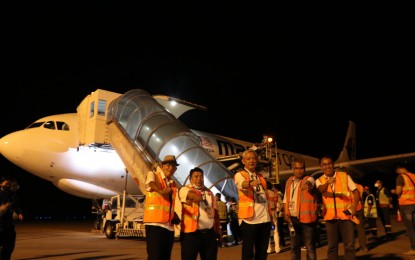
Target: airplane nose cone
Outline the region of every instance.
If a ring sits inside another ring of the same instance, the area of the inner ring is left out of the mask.
[[[12,162],[14,162],[18,160],[21,156],[22,151],[21,146],[22,148],[21,142],[14,132],[5,136],[0,139],[0,153],[7,159]]]
[[[5,150],[5,146],[7,145],[7,141],[6,142],[5,138],[1,138],[0,141],[0,154],[3,154],[3,150]],[[5,142],[6,144],[4,144]]]

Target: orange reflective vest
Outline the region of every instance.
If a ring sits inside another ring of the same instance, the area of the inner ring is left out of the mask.
[[[274,211],[276,210],[278,200],[278,196],[277,192],[276,192],[273,190],[268,190],[268,198],[269,198],[268,202],[270,205],[271,210]]]
[[[301,223],[314,223],[317,219],[317,199],[316,195],[311,193],[307,190],[301,190],[301,185],[306,183],[309,176],[304,176],[298,184],[299,191],[296,204],[297,210],[298,218]],[[286,182],[286,188],[287,194],[292,194],[291,189],[293,181],[294,176],[291,176]],[[286,201],[286,205],[289,205],[292,197],[287,195]],[[286,209],[288,213],[290,211]]]
[[[276,211],[277,209],[277,202],[278,194],[273,190],[268,190],[268,204],[271,209],[272,215],[272,219],[273,217],[275,222],[277,219]]]
[[[254,197],[254,192],[253,187],[250,187],[246,189],[238,189],[239,205],[238,217],[239,219],[243,219],[252,218],[254,215],[254,206],[255,202]],[[270,200],[267,187],[266,182],[262,175],[257,173],[257,175],[265,192],[266,197],[268,202]],[[244,177],[246,181],[250,181],[250,177],[249,174],[245,171],[241,171],[242,176]],[[272,217],[271,206],[270,208],[270,203],[267,203],[268,207],[268,212]]]
[[[331,185],[329,185],[326,191],[322,195],[322,209],[324,220],[330,220],[338,218],[344,220],[351,220],[352,215],[346,215],[343,211],[349,208],[352,204],[351,193],[348,188],[348,177],[347,173],[343,172],[336,172],[336,179],[334,183],[334,194]],[[322,184],[326,184],[327,180],[323,174],[319,179]]]
[[[413,183],[415,183],[415,174],[409,172],[405,174],[401,174],[404,180],[404,186],[402,187],[402,191],[401,195],[398,199],[399,205],[406,205],[415,204],[415,188]]]
[[[364,189],[362,185],[357,183],[356,184],[356,185],[360,195],[360,199],[357,206],[356,211],[362,210],[363,209],[363,205],[362,201]],[[353,202],[354,199],[353,192],[352,194],[351,192],[351,198]]]
[[[192,202],[191,206],[186,203],[182,203],[182,214],[181,227],[181,231],[185,233],[195,232],[196,231],[198,226],[199,212],[199,202]],[[213,193],[209,190],[203,190],[206,191],[210,195],[212,199],[211,203],[212,207],[214,204],[213,200],[214,198]],[[196,191],[196,189],[190,184],[185,187],[187,187],[191,190]]]
[[[147,191],[145,199],[144,212],[143,223],[170,223],[174,216],[174,210],[175,200],[177,188],[174,182],[169,185],[172,191],[171,198],[171,203],[169,199],[170,198],[166,198],[159,193],[154,191]],[[166,182],[163,180],[160,173],[154,172],[156,185],[157,184],[161,189],[165,189],[167,186]]]

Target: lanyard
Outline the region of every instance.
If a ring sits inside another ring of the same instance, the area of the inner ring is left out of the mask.
[[[292,185],[292,195],[291,193],[292,197],[291,195],[291,200],[293,200],[294,194],[296,189],[301,181],[302,180],[299,180],[297,181],[295,186],[294,187],[294,182],[295,182],[293,178]]]

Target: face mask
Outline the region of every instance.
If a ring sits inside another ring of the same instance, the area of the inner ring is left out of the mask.
[[[375,182],[374,187],[379,187],[379,185],[380,184],[376,183]]]
[[[202,190],[203,188],[203,186],[199,187],[194,184],[192,184],[192,188],[193,187],[198,190]]]

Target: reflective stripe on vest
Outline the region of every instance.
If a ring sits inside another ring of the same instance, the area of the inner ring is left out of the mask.
[[[348,181],[347,179],[348,175],[344,172],[336,172],[336,178],[334,184],[335,189],[334,198],[331,185],[328,185],[326,192],[323,193],[322,200],[322,209],[324,220],[330,220],[338,218],[344,220],[350,220],[352,216],[350,215],[346,215],[343,211],[350,207],[352,203],[351,197],[348,188]],[[323,185],[328,181],[323,174],[319,179]]]
[[[306,183],[309,176],[304,176],[300,181],[298,185],[299,192],[298,194],[299,198],[296,204],[297,210],[297,216],[300,222],[305,223],[311,223],[317,221],[317,200],[316,196],[311,194],[308,190],[301,190],[301,184]],[[291,194],[291,187],[293,180],[294,176],[291,176],[286,182],[286,186],[287,194]],[[291,195],[286,198],[286,205],[289,205],[291,199]]]
[[[357,206],[356,211],[362,210],[364,206],[363,207],[362,200],[364,190],[363,186],[360,184],[356,183],[357,188],[359,192],[360,198]],[[352,192],[351,197],[352,201],[354,200],[354,196]]]
[[[150,222],[161,223],[170,223],[174,216],[174,211],[175,199],[177,190],[174,181],[171,185],[172,193],[172,203],[171,205],[169,199],[164,197],[160,193],[151,191],[151,192],[147,191],[145,199],[144,212],[143,222],[146,223]],[[155,173],[155,183],[163,189],[167,187],[167,186],[164,180],[162,180],[160,173]]]
[[[379,192],[379,206],[382,207],[389,208],[390,201],[388,197],[386,195],[384,191],[385,191],[385,189],[383,186],[382,188]]]
[[[198,226],[199,210],[199,202],[193,202],[191,206],[186,203],[182,203],[182,213],[181,228],[182,232],[187,233],[194,232],[196,231]],[[211,196],[212,200],[214,199],[213,193],[209,190],[205,190]],[[195,191],[195,188],[191,185],[190,184],[186,186],[191,190]],[[213,205],[213,200],[210,204]]]
[[[399,203],[399,205],[404,205],[415,204],[415,188],[412,182],[413,181],[415,184],[415,174],[407,172],[409,173],[405,174],[401,174],[404,180],[404,186],[402,187],[402,191],[401,195],[398,199]]]
[[[253,187],[250,187],[246,189],[238,189],[239,205],[238,218],[242,219],[251,218],[254,216],[254,194]],[[264,178],[263,178],[261,174],[257,174],[257,176],[261,182],[261,186],[262,184],[268,202],[269,199],[269,195],[266,188],[266,183]],[[249,174],[245,171],[240,171],[241,175],[245,178],[245,182],[250,180]],[[271,209],[269,203],[267,203],[268,207],[268,211],[271,216],[272,216]]]

